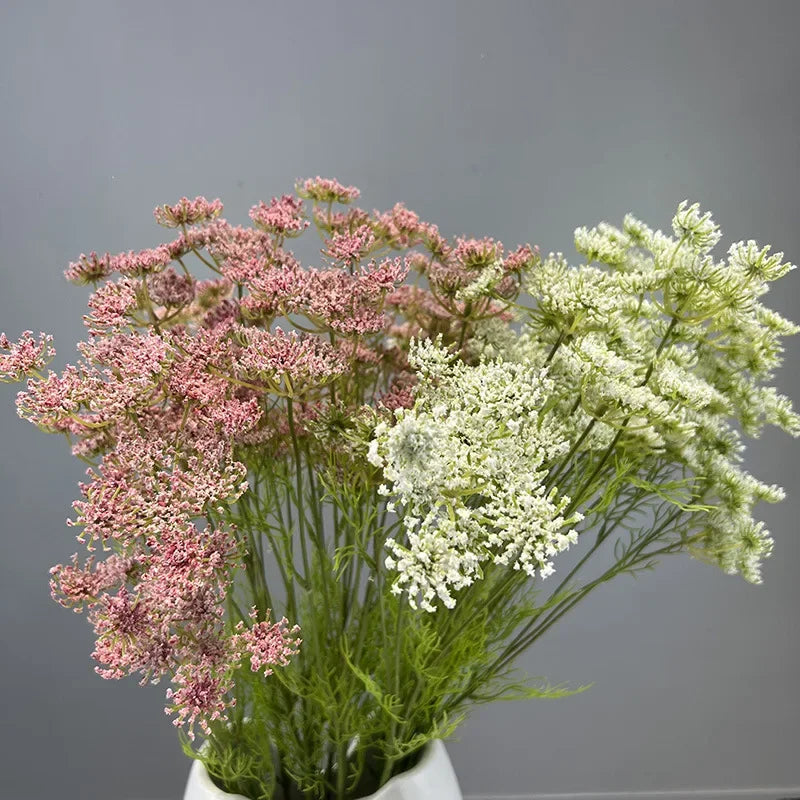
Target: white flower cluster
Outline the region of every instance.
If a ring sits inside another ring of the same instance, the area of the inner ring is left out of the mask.
[[[569,267],[561,255],[550,256],[528,279],[527,288],[536,301],[529,328],[509,352],[521,357],[541,359],[542,352],[549,352],[548,365],[559,394],[553,401],[573,441],[589,428],[576,457],[576,465],[593,465],[613,431],[615,447],[645,469],[656,461],[673,466],[676,473],[694,475],[695,501],[712,509],[696,512],[691,524],[701,537],[694,554],[714,560],[727,572],[739,572],[750,581],[760,581],[760,562],[773,548],[769,533],[751,517],[757,501],[775,502],[783,496],[780,488],[764,485],[740,468],[743,447],[734,426],[757,436],[764,424],[774,424],[795,435],[800,434],[800,418],[792,410],[790,400],[764,384],[781,362],[781,338],[800,329],[758,301],[772,282],[794,267],[751,240],[730,246],[727,261],[717,261],[709,254],[721,236],[710,215],[684,200],[672,221],[675,238],[653,230],[629,214],[621,231],[606,224],[576,230],[576,248],[591,261],[601,261],[606,267]]]
[[[577,533],[569,528],[581,515],[563,516],[570,499],[543,488],[547,465],[566,453],[569,444],[558,421],[541,410],[546,398],[554,391],[545,370],[523,362],[487,361],[471,366],[456,360],[439,345],[426,340],[413,344],[409,359],[421,379],[413,409],[397,409],[395,424],[380,423],[375,430],[368,458],[382,470],[385,482],[380,490],[401,505],[405,536],[388,542],[387,566],[398,571],[393,591],[407,591],[411,604],[432,612],[438,601],[451,608],[455,603],[454,593],[481,577],[481,564],[488,560],[546,578],[553,570],[552,557],[576,541]]]
[[[487,296],[490,292],[503,276],[503,264],[502,260],[496,260],[482,269],[475,280],[457,291],[455,296],[457,300],[468,302],[474,301],[482,297]]]

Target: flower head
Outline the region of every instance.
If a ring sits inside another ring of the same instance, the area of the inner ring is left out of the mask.
[[[193,200],[183,197],[174,206],[166,205],[155,207],[154,215],[159,224],[166,227],[173,228],[211,221],[220,215],[224,207],[219,199],[208,201],[205,197],[199,196]]]
[[[318,176],[313,179],[307,179],[301,182],[298,181],[297,193],[302,197],[320,202],[335,202],[346,204],[360,197],[360,191],[354,186],[345,186],[335,179],[329,179]]]
[[[673,219],[672,226],[676,237],[684,239],[691,248],[701,253],[709,252],[717,243],[721,237],[721,233],[718,227],[714,222],[709,211],[701,215],[699,209],[699,203],[689,204],[689,200],[685,200],[680,203]]]
[[[280,199],[273,197],[269,204],[262,202],[250,209],[250,217],[257,226],[265,232],[290,236],[297,235],[311,224],[304,219],[302,211],[303,207],[302,201],[291,195],[284,194]]]
[[[5,333],[0,334],[0,381],[7,382],[16,382],[33,373],[42,371],[49,362],[55,355],[55,351],[52,345],[53,337],[40,332],[38,340],[33,337],[32,331],[24,331],[19,340],[13,342],[8,339]]]

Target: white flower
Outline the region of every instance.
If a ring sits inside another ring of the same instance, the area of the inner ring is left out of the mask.
[[[721,233],[711,216],[710,211],[701,216],[699,209],[699,203],[689,204],[689,200],[684,200],[679,205],[672,222],[673,231],[679,239],[685,239],[690,248],[700,253],[705,253],[711,250],[717,243],[721,237]]]
[[[405,537],[387,542],[398,575],[395,584],[408,593],[411,604],[432,611],[438,602],[449,608],[456,602],[455,592],[471,584],[478,577],[481,562],[491,560],[512,565],[532,575],[553,570],[548,558],[565,549],[576,539],[563,529],[580,519],[578,514],[565,521],[562,515],[570,499],[543,491],[544,465],[564,452],[568,445],[557,422],[539,415],[544,400],[553,387],[546,371],[526,363],[492,361],[473,366],[451,360],[431,343],[421,342],[413,344],[410,355],[421,376],[414,409],[403,411],[394,427],[377,430],[371,448],[383,464],[383,475],[398,506],[402,506]],[[425,378],[435,373],[435,381]]]

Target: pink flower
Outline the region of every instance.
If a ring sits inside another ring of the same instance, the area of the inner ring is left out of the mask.
[[[250,217],[258,227],[267,232],[283,235],[296,235],[308,227],[309,222],[303,218],[302,211],[303,206],[302,201],[285,193],[280,199],[273,197],[269,205],[262,201],[258,206],[254,206],[250,211]]]
[[[248,310],[257,316],[273,316],[299,302],[310,290],[310,282],[312,273],[302,270],[295,260],[289,259],[287,263],[268,267],[249,282],[250,296],[243,301]]]
[[[385,329],[388,319],[380,308],[383,292],[367,274],[353,276],[341,269],[320,270],[308,270],[303,293],[299,294],[288,303],[288,310],[303,314],[341,334],[363,334],[379,332]]]
[[[160,245],[156,247],[136,252],[131,251],[113,256],[110,260],[110,265],[113,270],[130,277],[136,277],[148,274],[161,272],[172,260],[172,253],[169,245]]]
[[[374,210],[376,232],[379,238],[385,240],[395,247],[411,247],[425,241],[426,237],[436,232],[436,228],[421,221],[419,215],[405,207],[404,203],[397,203],[390,211],[383,213]]]
[[[84,432],[79,422],[75,418],[83,405],[87,404],[100,384],[100,380],[96,373],[88,374],[68,365],[60,375],[50,371],[42,380],[28,380],[27,391],[18,392],[16,403],[19,416],[47,430],[60,431]]]
[[[171,267],[161,273],[150,277],[147,282],[149,295],[154,303],[167,307],[177,308],[187,305],[193,300],[195,292],[195,282],[191,277],[179,274]]]
[[[378,266],[373,260],[366,268],[362,268],[361,278],[364,284],[377,291],[381,292],[393,289],[406,278],[409,271],[409,264],[407,259],[396,258],[383,260]]]
[[[168,689],[166,695],[171,704],[164,709],[166,713],[176,713],[177,717],[172,723],[177,727],[188,725],[187,734],[192,741],[195,737],[194,726],[197,722],[204,734],[208,735],[212,732],[208,722],[216,720],[225,720],[227,709],[235,705],[235,699],[226,697],[233,687],[230,671],[225,664],[207,657],[196,663],[180,664],[174,680],[177,689]]]
[[[67,608],[72,608],[79,613],[85,603],[92,607],[97,601],[97,597],[101,592],[118,585],[124,582],[133,564],[132,560],[113,555],[93,569],[94,558],[90,556],[84,568],[78,565],[77,554],[73,554],[71,564],[65,566],[61,564],[56,565],[50,569],[51,596],[61,605]]]
[[[80,285],[97,282],[111,275],[114,270],[109,252],[100,256],[93,250],[89,255],[81,254],[77,262],[71,262],[64,273],[67,280]]]
[[[236,627],[237,633],[233,638],[233,647],[240,649],[249,657],[251,671],[257,672],[263,669],[264,677],[273,673],[272,667],[287,665],[291,657],[299,652],[299,646],[302,641],[297,635],[301,631],[298,625],[288,628],[288,621],[285,617],[275,623],[271,623],[267,611],[267,618],[260,622],[255,622],[245,631],[243,622],[239,622]],[[254,606],[250,613],[251,620],[257,619],[257,612]]]
[[[244,565],[244,537],[224,521],[228,508],[250,488],[243,460],[252,446],[265,459],[286,459],[291,447],[288,397],[292,398],[292,431],[306,447],[330,421],[346,422],[368,402],[382,415],[413,404],[414,378],[407,362],[407,339],[439,332],[452,339],[464,329],[465,303],[446,296],[448,286],[472,280],[483,263],[502,256],[501,246],[490,239],[460,239],[454,250],[437,229],[401,204],[373,217],[356,207],[334,212],[331,203],[349,203],[359,196],[357,188],[319,177],[300,183],[298,195],[312,201],[315,221],[328,236],[323,255],[335,263],[324,269],[305,269],[280,243],[308,228],[300,198],[285,194],[251,208],[252,227],[233,226],[220,217],[223,204],[200,197],[154,210],[160,224],[180,229],[173,241],[140,251],[79,257],[66,271],[71,281],[100,284],[89,299],[88,341],[79,344],[80,362],[38,377],[53,354],[50,338],[26,332],[16,344],[0,336],[0,377],[32,376],[18,398],[19,414],[46,429],[68,434],[73,453],[92,459],[69,523],[89,550],[114,553],[102,563],[72,561],[51,569],[51,592],[58,603],[76,610],[87,609],[96,634],[96,671],[107,679],[136,674],[144,681],[174,676],[167,697],[176,724],[207,731],[231,706],[235,670],[247,668],[266,675],[298,652],[298,628],[255,611],[231,633],[225,615],[236,572]],[[518,274],[533,258],[533,251],[521,248],[505,260],[510,292],[518,290]],[[364,263],[375,250],[418,246],[426,252]],[[215,276],[198,281],[188,273],[197,255]],[[427,278],[431,290],[402,284],[411,268]],[[470,315],[501,314],[501,305],[487,301]],[[314,441],[316,447],[342,448],[343,436]],[[285,320],[305,333],[272,326]],[[338,379],[329,396],[322,386]]]
[[[360,192],[355,186],[345,186],[335,179],[328,179],[318,176],[313,179],[306,179],[303,183],[298,182],[297,193],[302,197],[320,202],[336,202],[347,204],[360,196]]]
[[[476,270],[490,266],[502,258],[503,244],[489,237],[478,239],[456,238],[456,246],[451,255],[466,269]]]
[[[351,266],[362,259],[369,251],[375,243],[375,237],[369,225],[363,225],[350,232],[335,233],[327,243],[327,248],[321,252],[335,261],[341,261],[347,266]]]
[[[238,332],[243,342],[243,348],[237,360],[243,375],[279,381],[286,377],[291,385],[300,382],[322,383],[345,371],[345,364],[341,356],[332,346],[315,336],[301,336],[293,331],[288,334],[278,327],[273,333],[256,328],[239,328]]]
[[[518,247],[516,250],[508,254],[504,260],[504,268],[506,272],[521,272],[536,266],[540,261],[539,248],[526,244]]]
[[[115,282],[108,282],[98,289],[90,298],[88,304],[93,314],[84,317],[84,322],[91,330],[95,331],[105,328],[116,328],[131,324],[130,314],[138,308],[139,304],[137,293],[140,286],[139,282],[129,278],[123,278]]]
[[[319,227],[332,233],[345,233],[353,230],[370,222],[369,215],[360,208],[351,208],[341,212],[332,211],[326,206],[316,205],[313,212],[315,222]]]
[[[415,401],[413,390],[416,382],[416,377],[414,373],[402,374],[402,372],[388,390],[379,396],[377,404],[392,412],[398,408],[412,408]]]
[[[7,382],[16,382],[33,373],[42,371],[49,362],[55,355],[55,351],[52,345],[52,336],[40,332],[38,341],[34,339],[32,331],[28,330],[23,332],[19,340],[15,342],[11,342],[4,333],[0,334],[0,351],[7,351],[6,353],[0,352],[0,381]]]
[[[174,228],[186,225],[192,225],[213,220],[221,214],[223,207],[220,200],[208,201],[205,197],[199,196],[190,201],[187,197],[183,197],[174,206],[166,205],[155,207],[154,215],[158,223],[166,227]]]
[[[100,664],[94,670],[106,679],[119,678],[139,669],[141,661],[141,642],[153,635],[152,621],[145,603],[136,595],[132,593],[123,585],[115,595],[103,594],[92,608],[90,616],[97,638],[95,649],[92,656]]]

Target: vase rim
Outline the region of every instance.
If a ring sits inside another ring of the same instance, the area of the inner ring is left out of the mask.
[[[423,746],[421,759],[411,768],[392,777],[372,795],[368,795],[362,800],[379,800],[387,794],[395,783],[402,779],[422,772],[444,747],[444,742],[440,739],[431,739]],[[193,778],[207,795],[214,800],[249,800],[242,795],[225,792],[214,783],[200,758],[194,758],[191,770],[194,774]]]
[[[362,799],[365,800],[381,800],[391,789],[395,783],[401,780],[415,775],[422,772],[439,754],[441,750],[444,750],[444,741],[438,738],[429,740],[422,748],[422,755],[418,762],[411,768],[395,775],[391,778],[373,794]]]

